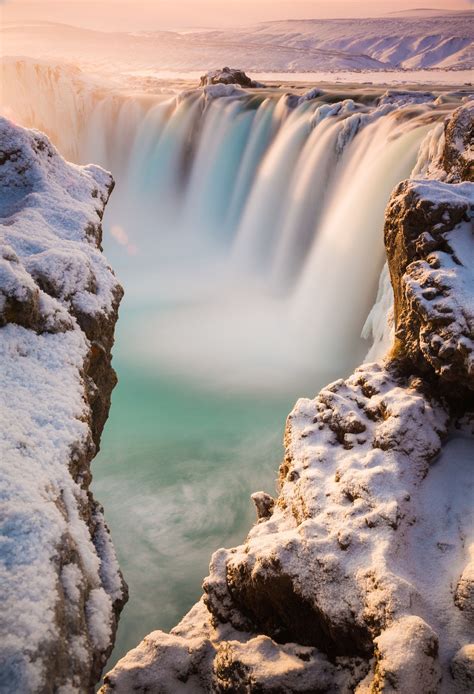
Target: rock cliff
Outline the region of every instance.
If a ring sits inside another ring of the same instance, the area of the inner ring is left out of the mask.
[[[0,591],[2,610],[0,622],[0,692],[92,692],[113,645],[118,616],[128,595],[101,508],[90,492],[90,463],[98,449],[116,378],[111,362],[111,351],[122,290],[101,252],[101,220],[113,183],[111,176],[96,166],[78,167],[65,162],[42,133],[18,127],[0,118],[0,420],[1,498]]]
[[[347,380],[339,380],[323,389],[314,400],[299,400],[288,418],[285,436],[285,459],[280,468],[278,498],[262,492],[254,495],[258,519],[242,546],[219,550],[213,555],[202,599],[170,634],[154,631],[105,677],[102,694],[137,692],[294,692],[421,693],[472,691],[474,674],[473,611],[472,524],[468,521],[473,487],[472,462],[474,457],[473,374],[474,293],[472,212],[474,203],[474,186],[470,179],[473,103],[458,109],[447,122],[438,147],[425,168],[424,177],[403,182],[394,192],[386,211],[385,240],[395,299],[395,345],[384,362],[361,365]]]

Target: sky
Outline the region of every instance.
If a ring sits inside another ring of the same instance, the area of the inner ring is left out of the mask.
[[[102,30],[129,30],[182,29],[196,27],[218,27],[244,25],[266,20],[330,17],[356,17],[379,16],[387,13],[406,10],[412,8],[428,8],[458,10],[474,9],[474,0],[236,0],[4,0],[0,0],[4,22],[15,21],[40,20],[53,21]]]

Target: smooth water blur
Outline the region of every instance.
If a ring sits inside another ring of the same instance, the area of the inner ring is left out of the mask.
[[[119,375],[119,383],[113,395],[113,408],[103,436],[101,452],[94,462],[94,493],[104,506],[122,570],[130,588],[130,599],[121,617],[115,649],[109,667],[153,629],[171,629],[201,595],[201,583],[207,573],[210,556],[219,546],[231,546],[242,541],[255,518],[255,512],[249,495],[260,488],[274,494],[278,467],[282,459],[282,436],[286,416],[295,397],[253,397],[197,388],[182,380],[174,379],[156,370],[149,371],[128,363],[118,347],[114,363]],[[118,344],[127,324],[122,320],[118,336]]]

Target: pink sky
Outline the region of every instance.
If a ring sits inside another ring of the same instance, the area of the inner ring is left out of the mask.
[[[406,10],[412,8],[443,8],[452,10],[473,9],[473,0],[259,0],[67,0],[0,0],[3,10],[3,21],[22,21],[33,19],[62,22],[104,30],[129,30],[242,25],[265,20],[328,17],[346,17],[379,16],[390,12]]]

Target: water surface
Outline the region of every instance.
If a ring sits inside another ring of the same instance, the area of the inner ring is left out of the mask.
[[[101,453],[94,462],[94,493],[103,505],[123,572],[130,589],[130,599],[121,616],[116,646],[108,668],[152,630],[172,628],[201,595],[201,582],[206,575],[211,554],[218,547],[231,546],[242,541],[256,515],[249,495],[260,488],[274,494],[278,467],[282,457],[282,439],[285,419],[297,395],[254,397],[202,389],[156,371],[150,372],[120,357],[120,347],[114,363],[121,379],[113,395],[113,408],[103,436]]]

